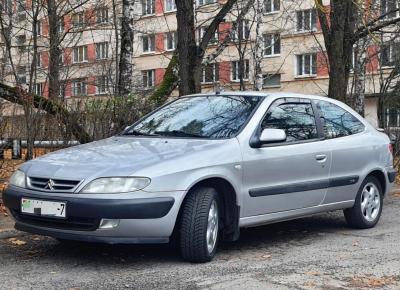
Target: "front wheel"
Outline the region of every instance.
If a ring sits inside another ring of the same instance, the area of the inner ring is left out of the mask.
[[[180,243],[181,253],[184,259],[191,262],[208,262],[214,257],[216,250],[219,236],[220,222],[219,199],[216,190],[212,188],[202,187],[203,188],[198,188],[190,192],[183,205],[181,218],[180,239]]]
[[[383,204],[383,194],[382,187],[379,181],[376,177],[372,176],[368,176],[364,181],[361,186],[357,195],[353,208],[348,209],[344,210],[345,219],[349,226],[356,228],[362,229],[371,228],[375,226],[378,222],[381,215]]]

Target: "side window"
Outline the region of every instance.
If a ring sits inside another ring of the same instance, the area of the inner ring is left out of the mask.
[[[325,101],[316,101],[317,106],[320,111],[322,116],[325,136],[328,139],[336,138],[350,135],[358,133],[364,131],[364,125],[355,117],[350,113],[338,106],[329,102]]]
[[[307,140],[318,138],[317,128],[311,103],[279,103],[277,104],[273,104],[269,109],[262,123],[262,129],[268,128],[281,129],[285,130],[287,137],[287,142],[291,142]]]

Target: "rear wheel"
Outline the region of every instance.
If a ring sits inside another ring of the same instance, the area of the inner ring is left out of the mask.
[[[191,192],[184,202],[182,210],[180,234],[180,243],[181,253],[184,259],[193,262],[206,262],[212,260],[215,254],[219,237],[220,223],[220,208],[218,195],[215,189],[204,187],[195,189]]]
[[[344,210],[344,214],[347,222],[349,226],[360,229],[371,228],[375,226],[378,222],[381,215],[383,203],[383,194],[382,187],[379,181],[376,177],[372,176],[368,176],[364,181],[361,186],[357,195],[353,208],[348,209]]]

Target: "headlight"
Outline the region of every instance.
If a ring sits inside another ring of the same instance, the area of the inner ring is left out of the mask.
[[[81,191],[81,193],[122,193],[136,191],[140,190],[148,186],[151,182],[149,178],[141,177],[112,177],[108,178],[102,178],[96,179],[91,182],[87,185]]]
[[[12,185],[25,188],[26,186],[26,177],[25,173],[19,170],[18,170],[14,172],[10,178],[9,183]]]

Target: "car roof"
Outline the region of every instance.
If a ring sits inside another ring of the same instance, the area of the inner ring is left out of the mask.
[[[307,98],[324,99],[328,99],[333,100],[327,97],[315,95],[286,92],[271,92],[249,91],[222,91],[220,92],[213,92],[203,93],[188,95],[188,97],[205,96],[215,95],[218,96],[235,96],[252,97],[257,96],[261,97],[284,98]]]
[[[259,97],[276,99],[281,98],[304,98],[318,100],[324,100],[337,105],[348,111],[363,123],[369,125],[369,123],[365,120],[356,112],[346,104],[340,101],[325,96],[321,96],[309,94],[303,94],[287,92],[271,92],[249,91],[222,91],[220,92],[212,92],[204,93],[189,95],[186,97],[207,96],[213,95],[218,96],[235,96],[250,97],[259,96]]]

